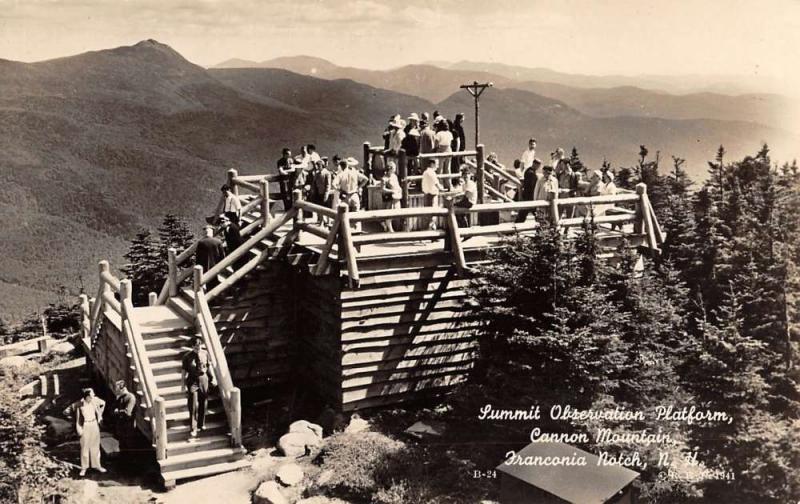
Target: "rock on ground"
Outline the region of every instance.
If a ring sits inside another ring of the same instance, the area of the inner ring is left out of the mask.
[[[299,420],[292,423],[289,427],[289,433],[303,433],[312,432],[318,436],[321,440],[323,437],[323,430],[322,426],[309,422],[305,420]]]
[[[26,357],[22,356],[11,356],[0,359],[0,369],[19,369],[23,368],[31,363]]]
[[[288,504],[288,502],[281,492],[281,487],[277,482],[269,481],[261,484],[256,490],[253,496],[253,504]]]
[[[304,474],[303,470],[296,464],[292,463],[288,463],[280,467],[277,472],[276,476],[279,481],[285,485],[290,486],[294,486],[303,480]]]
[[[299,457],[306,454],[306,448],[308,447],[310,451],[320,446],[322,442],[321,438],[317,436],[314,432],[307,431],[305,432],[291,432],[284,435],[278,440],[278,446],[282,453],[287,457]]]

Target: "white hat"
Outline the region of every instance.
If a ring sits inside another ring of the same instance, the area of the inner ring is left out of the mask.
[[[417,113],[416,112],[412,112],[408,118],[409,121],[414,120],[419,121],[419,117]]]
[[[360,163],[356,159],[352,157],[349,157],[344,160],[348,166],[356,166]]]

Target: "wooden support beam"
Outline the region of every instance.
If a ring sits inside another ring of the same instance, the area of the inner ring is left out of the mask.
[[[238,175],[238,171],[234,169],[229,169],[227,172],[227,184],[234,195],[238,197],[239,195],[239,190],[235,180]]]
[[[453,255],[453,262],[457,269],[459,275],[463,275],[466,267],[467,266],[461,241],[461,237],[458,226],[452,198],[446,198],[445,205],[448,210],[448,214],[446,220],[449,239],[449,248]]]
[[[401,198],[401,208],[408,208],[409,193],[408,190],[408,168],[407,155],[405,150],[401,148],[398,153],[398,176],[401,186],[402,193]],[[404,222],[404,229],[406,220]]]
[[[552,226],[559,226],[560,216],[559,204],[558,200],[557,195],[554,195],[553,199],[549,201],[550,211],[550,216]]]
[[[158,302],[158,295],[154,292],[149,292],[148,295],[148,306],[156,306]]]
[[[337,212],[334,218],[332,226],[322,250],[318,261],[313,273],[316,275],[321,275],[325,271],[333,245],[336,241],[337,236],[338,236],[343,214],[347,211],[348,207],[346,203],[340,203],[337,208]]]
[[[268,226],[272,218],[270,211],[270,200],[269,181],[266,179],[261,179],[259,183],[260,191],[260,196],[261,212],[262,222],[264,227]]]
[[[294,219],[295,224],[303,222],[304,218],[302,209],[296,206],[296,203],[302,200],[302,190],[297,189],[292,192],[293,207],[297,209]]]
[[[340,229],[339,234],[341,238],[341,246],[339,252],[339,256],[345,255],[348,272],[349,282],[350,288],[357,288],[360,282],[355,249],[353,242],[352,233],[350,225],[349,209],[344,202],[339,205],[344,205],[345,209],[341,216]]]
[[[167,433],[165,400],[159,396],[155,398],[154,403],[153,414],[156,428],[154,434],[156,450],[156,456],[157,460],[165,460],[167,457]]]
[[[648,246],[655,251],[659,251],[658,244],[656,240],[650,209],[650,205],[646,184],[642,183],[636,184],[636,191],[640,199],[639,206],[641,209],[641,216],[643,228],[642,230],[647,238]]]
[[[484,203],[485,199],[485,182],[484,163],[485,157],[484,152],[485,148],[483,144],[476,145],[476,167],[477,173],[476,173],[478,196],[478,203]]]
[[[240,388],[234,386],[230,391],[230,395],[229,399],[230,409],[229,419],[231,431],[231,439],[233,447],[237,447],[241,446],[242,442],[241,413],[242,413]]]
[[[177,252],[175,248],[171,247],[168,250],[168,287],[169,297],[175,297],[178,293],[178,281],[177,277],[178,271]]]

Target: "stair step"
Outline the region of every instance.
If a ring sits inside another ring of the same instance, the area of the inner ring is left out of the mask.
[[[151,367],[152,371],[155,376],[162,374],[169,374],[176,373],[181,374],[182,364],[180,359],[176,359],[163,362],[159,362],[151,363]]]
[[[207,431],[203,430],[199,436],[191,440],[185,439],[174,441],[168,441],[167,449],[169,457],[202,451],[206,451],[231,447],[231,437],[225,434],[213,435],[203,435]]]
[[[173,372],[158,374],[157,376],[154,372],[154,376],[158,389],[161,390],[162,388],[169,387],[180,386],[183,382],[182,374],[179,370],[178,372]]]
[[[146,351],[147,356],[152,366],[162,363],[174,361],[180,364],[184,355],[192,349],[187,342],[185,346],[183,345],[177,348],[168,348],[152,349],[148,348]]]
[[[165,400],[165,407],[168,417],[170,413],[183,411],[187,411],[188,406],[186,396],[180,398]],[[223,409],[220,397],[209,397],[207,403],[207,409]]]
[[[188,423],[183,425],[179,424],[168,426],[167,431],[168,442],[176,442],[188,439],[190,435],[190,426]],[[228,433],[228,427],[226,421],[220,420],[206,419],[205,427],[201,434],[207,435],[218,434],[222,435]]]
[[[169,456],[165,459],[158,461],[162,473],[183,469],[210,465],[218,463],[231,462],[241,459],[246,452],[243,448],[232,448],[228,447],[202,451],[185,453],[173,456]]]
[[[162,477],[165,482],[173,482],[186,479],[219,474],[249,467],[251,464],[250,460],[244,458],[231,462],[226,462],[199,467],[163,472]]]
[[[171,413],[167,413],[166,418],[167,422],[181,423],[182,422],[188,423],[190,419],[188,410],[185,408],[179,411]],[[224,411],[220,404],[220,406],[213,408],[207,409],[206,414],[207,419],[212,417],[221,416],[224,422]]]
[[[174,349],[179,348],[188,350],[190,347],[192,337],[187,335],[175,335],[171,336],[163,336],[146,339],[143,340],[149,356],[151,351],[166,349]]]
[[[194,320],[194,311],[193,306],[181,297],[177,296],[175,297],[171,297],[168,301],[168,305],[177,311],[180,316],[184,317],[187,321]]]

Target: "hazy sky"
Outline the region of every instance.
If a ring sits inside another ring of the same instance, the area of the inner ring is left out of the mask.
[[[574,73],[607,74],[674,73],[719,74],[766,77],[786,83],[787,89],[795,88],[800,75],[800,0],[664,0],[644,1],[622,0],[398,0],[391,2],[372,0],[234,0],[0,0],[0,58],[24,61],[34,61],[133,43],[149,37],[170,45],[194,63],[209,66],[234,57],[261,61],[283,55],[308,54],[323,57],[342,65],[382,68],[429,60],[475,60],[544,67]]]

